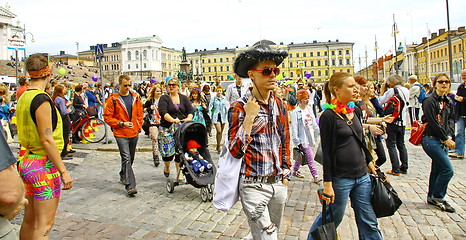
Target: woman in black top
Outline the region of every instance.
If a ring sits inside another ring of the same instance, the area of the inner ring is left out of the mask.
[[[427,155],[432,159],[431,170],[429,180],[429,188],[427,196],[427,203],[433,205],[446,212],[455,212],[455,209],[448,204],[444,199],[446,194],[449,182],[454,174],[453,167],[448,157],[448,148],[452,149],[455,147],[455,143],[452,139],[453,134],[454,118],[453,104],[450,98],[446,96],[450,89],[451,83],[447,74],[439,74],[434,78],[433,85],[433,92],[424,101],[422,105],[423,111],[422,121],[428,123],[425,129],[424,135],[422,139],[422,146]]]
[[[75,88],[74,90],[73,103],[73,107],[75,108],[75,112],[71,115],[70,116],[71,122],[76,122],[79,118],[79,114],[83,112],[86,108],[84,99],[81,96],[83,89],[82,85],[78,84]],[[81,130],[79,129],[73,133],[72,139],[72,143],[77,143],[81,140],[78,134]]]
[[[357,92],[355,91],[356,83],[354,79],[350,74],[342,72],[336,72],[324,86],[324,93],[328,102],[324,106],[325,110],[320,117],[320,123],[321,141],[323,156],[324,186],[323,192],[327,197],[323,196],[323,200],[327,202],[332,210],[336,227],[340,224],[344,215],[348,200],[348,198],[351,198],[352,207],[355,213],[357,228],[358,226],[359,239],[383,239],[378,227],[377,219],[371,204],[371,200],[372,185],[368,169],[375,174],[375,168],[370,154],[365,154],[364,147],[363,126],[361,120],[362,118],[360,109],[356,108],[354,102]],[[316,219],[309,233],[313,231],[322,224],[322,213]],[[311,233],[307,239],[312,239]]]
[[[165,165],[164,172],[165,177],[169,177],[170,171],[170,163],[174,155],[177,172],[178,172],[180,160],[179,155],[175,155],[174,137],[174,133],[182,121],[190,121],[193,117],[193,109],[189,100],[186,96],[179,93],[180,84],[178,79],[172,77],[168,82],[168,94],[160,97],[158,105],[158,109],[161,117],[158,140],[159,144],[159,150]]]

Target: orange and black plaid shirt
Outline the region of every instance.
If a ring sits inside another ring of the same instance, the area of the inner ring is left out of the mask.
[[[290,149],[290,139],[289,124],[287,116],[287,112],[282,100],[278,99],[272,93],[267,104],[259,102],[260,108],[259,112],[254,121],[250,135],[246,134],[243,125],[245,112],[243,107],[247,100],[252,95],[249,90],[245,95],[236,102],[232,103],[228,113],[228,117],[230,125],[228,133],[229,149],[233,157],[243,160],[241,172],[244,176],[251,177],[255,177],[278,176],[282,175],[286,178],[290,178],[291,174]]]

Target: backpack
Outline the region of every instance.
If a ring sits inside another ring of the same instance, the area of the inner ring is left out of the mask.
[[[290,105],[295,106],[299,103],[298,102],[297,100],[295,91],[290,91],[286,93],[286,100]]]
[[[394,93],[392,97],[388,100],[384,108],[384,115],[392,115],[395,119],[395,121],[400,121],[402,116],[402,111],[403,109],[405,104],[400,95],[397,88],[394,88]]]
[[[418,84],[414,84],[420,88],[420,93],[418,97],[417,98],[419,103],[422,103],[426,97],[426,91],[424,87],[422,86],[424,85]]]

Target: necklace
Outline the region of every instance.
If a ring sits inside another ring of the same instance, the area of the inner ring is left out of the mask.
[[[349,120],[347,120],[347,125],[350,126],[353,124],[352,120],[347,119]],[[340,113],[335,112],[342,120],[346,120],[343,118],[344,117],[340,115]]]
[[[355,105],[354,101],[353,103],[352,101],[347,104],[346,105],[340,102],[337,98],[333,98],[331,101],[331,103],[327,103],[322,106],[323,110],[329,109],[335,111],[336,113],[343,114],[353,113],[354,111]]]

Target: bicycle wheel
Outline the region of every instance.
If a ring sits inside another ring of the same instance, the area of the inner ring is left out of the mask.
[[[105,137],[107,133],[107,130],[106,123],[100,119],[96,118],[90,118],[83,123],[81,131],[82,137],[87,141],[92,143],[96,143],[102,141]]]

